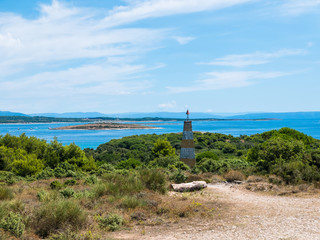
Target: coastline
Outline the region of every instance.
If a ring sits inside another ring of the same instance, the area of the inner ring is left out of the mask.
[[[62,127],[52,128],[49,130],[118,130],[135,129],[139,130],[144,129],[158,129],[160,128],[145,126],[138,124],[115,123],[110,123],[112,122],[108,123],[95,123],[76,125],[64,126]]]

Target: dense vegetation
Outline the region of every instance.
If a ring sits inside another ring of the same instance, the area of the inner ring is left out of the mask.
[[[9,135],[0,136],[0,240],[7,239],[11,236],[28,238],[71,239],[95,239],[94,232],[106,239],[105,232],[114,231],[123,226],[129,226],[135,223],[153,224],[160,215],[162,219],[191,216],[192,214],[211,215],[212,206],[207,206],[189,201],[185,201],[180,205],[165,194],[168,189],[168,182],[182,182],[200,179],[211,181],[210,176],[217,174],[227,181],[242,180],[251,175],[269,176],[269,180],[282,184],[320,183],[320,141],[288,127],[255,135],[235,137],[216,133],[194,133],[197,165],[192,169],[179,161],[181,134],[146,135],[123,137],[101,145],[96,149],[88,149],[82,150],[75,144],[64,146],[56,139],[49,142],[23,134],[18,137]]]
[[[254,174],[268,175],[273,174],[280,176],[286,183],[298,183],[302,181],[312,182],[320,180],[320,176],[319,172],[320,166],[320,141],[295,130],[287,128],[281,128],[283,129],[270,131],[260,134],[249,136],[232,137],[234,136],[215,133],[203,133],[195,132],[194,137],[195,143],[197,164],[195,168],[191,170],[193,173],[208,172],[222,174],[230,170],[239,170],[243,172],[247,175]],[[186,168],[178,159],[182,135],[173,133],[160,135],[149,135],[132,136],[119,139],[114,139],[107,143],[100,145],[96,150],[90,149],[85,149],[87,156],[92,156],[96,161],[98,165],[105,163],[111,164],[119,168],[123,168],[124,164],[129,161],[134,162],[138,166],[143,165],[151,167],[159,167],[173,169]],[[161,150],[155,150],[160,140],[162,143]]]

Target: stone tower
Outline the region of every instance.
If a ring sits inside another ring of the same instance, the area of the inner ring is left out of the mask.
[[[194,167],[196,162],[195,157],[195,152],[193,136],[192,127],[192,122],[193,121],[189,120],[189,112],[187,109],[187,118],[184,122],[183,134],[182,138],[181,147],[180,160],[192,168],[193,167]]]

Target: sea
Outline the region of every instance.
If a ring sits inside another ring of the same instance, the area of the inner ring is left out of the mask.
[[[58,141],[65,145],[72,143],[76,144],[82,148],[91,148],[96,149],[99,145],[107,142],[113,139],[119,139],[126,136],[146,134],[153,134],[176,133],[182,132],[183,128],[183,121],[149,121],[147,122],[126,122],[129,123],[136,123],[157,128],[158,129],[135,129],[113,130],[52,130],[52,128],[81,124],[84,123],[58,123],[12,124],[0,124],[0,135],[8,134],[18,136],[24,133],[28,136],[34,136],[51,142],[57,136]],[[193,131],[219,133],[236,136],[245,135],[250,135],[260,133],[274,129],[279,129],[283,127],[287,127],[295,129],[320,140],[320,119],[288,119],[286,120],[239,120],[235,121],[230,120],[224,121],[192,121]]]

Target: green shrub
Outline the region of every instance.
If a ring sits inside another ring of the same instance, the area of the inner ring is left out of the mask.
[[[219,174],[226,172],[230,167],[228,163],[228,162],[221,160],[217,160],[205,158],[198,164],[197,163],[197,168],[204,172],[221,173]]]
[[[285,162],[281,161],[276,165],[274,165],[271,172],[279,176],[284,180],[286,184],[297,184],[301,182],[302,180],[302,176],[301,169],[305,168],[304,167],[304,165],[302,162],[298,161],[290,162]]]
[[[47,201],[49,199],[49,195],[48,192],[44,191],[45,190],[40,190],[37,194],[37,198],[40,202]]]
[[[114,172],[115,170],[114,166],[112,164],[106,163],[104,164],[102,164],[95,172],[96,175],[99,176],[100,176],[107,173]]]
[[[6,202],[2,201],[1,203],[0,201],[0,220],[2,219],[6,216],[7,216],[9,209],[8,202]]]
[[[163,194],[167,191],[167,182],[165,174],[160,170],[158,169],[141,169],[139,172],[139,174],[142,184],[144,184],[146,188],[150,189],[151,190],[156,191]]]
[[[210,151],[206,151],[201,153],[200,153],[196,155],[196,160],[199,164],[204,158],[209,159],[218,160],[219,158],[214,152]]]
[[[244,181],[245,179],[245,175],[242,173],[238,171],[232,170],[230,171],[229,172],[225,174],[224,179],[225,177],[226,181],[230,182],[239,181]]]
[[[53,169],[46,167],[48,168],[46,168],[35,176],[37,177],[35,178],[40,179],[49,179],[55,176],[54,171]]]
[[[73,179],[69,179],[65,181],[64,184],[66,186],[72,186],[76,184],[77,182],[77,181]]]
[[[50,188],[53,189],[58,190],[62,188],[63,187],[62,183],[56,180],[54,180],[54,181],[50,183]]]
[[[65,198],[69,198],[74,196],[75,192],[73,189],[69,188],[66,188],[60,191],[60,192]]]
[[[142,199],[138,198],[135,196],[125,196],[121,201],[120,205],[119,206],[123,208],[132,209],[133,209],[140,206],[146,205],[146,202]]]
[[[67,229],[73,230],[77,230],[82,228],[86,222],[87,218],[87,214],[83,210],[77,203],[67,200],[60,200],[58,201],[51,201],[43,204],[35,211],[34,226],[36,233],[42,237],[46,237],[52,233]]]
[[[117,214],[110,214],[105,217],[99,217],[98,219],[98,223],[101,229],[106,229],[109,231],[114,231],[118,229],[123,223],[123,217]]]
[[[174,164],[169,166],[173,169],[178,169],[183,170],[187,171],[185,170],[190,170],[190,167],[183,162],[181,161],[179,161]]]
[[[18,159],[12,162],[10,166],[12,172],[20,176],[24,176],[22,177],[34,175],[40,172],[41,172],[44,167],[44,165],[41,160],[37,159],[35,155],[26,155],[24,158]]]
[[[176,171],[171,175],[170,180],[174,181],[176,183],[184,183],[187,179],[188,177],[179,169],[180,170]]]
[[[23,233],[25,229],[25,225],[22,217],[20,214],[12,212],[10,212],[7,216],[0,220],[0,227],[9,232],[17,237],[20,237]]]
[[[96,175],[91,175],[87,177],[86,176],[85,183],[86,184],[90,184],[88,185],[96,184],[98,181],[98,179]]]
[[[8,171],[0,171],[0,180],[1,180],[11,185],[12,184],[13,184],[22,179],[21,177],[17,176],[13,173]]]
[[[175,148],[172,147],[170,143],[167,139],[162,139],[158,138],[154,144],[153,149],[152,147],[152,152],[155,157],[164,156],[174,156],[175,154]]]
[[[4,200],[11,199],[14,197],[13,191],[9,188],[5,186],[0,186],[0,200]]]
[[[115,169],[113,165],[108,163],[106,163],[102,164],[99,168],[100,168],[110,172],[114,171]]]
[[[133,158],[129,158],[128,160],[124,160],[118,163],[116,167],[118,169],[135,169],[140,166],[141,166],[141,162],[140,161]]]
[[[143,184],[138,176],[132,173],[130,173],[127,175],[123,175],[116,173],[110,173],[102,176],[102,179],[104,184],[104,188],[105,194],[118,195],[122,196],[125,195],[131,195],[140,191],[144,188]]]
[[[85,198],[91,198],[96,196],[95,193],[96,192],[85,190],[81,191],[79,191],[75,192],[74,197],[74,198],[78,199]]]
[[[149,162],[149,166],[157,168],[168,168],[168,166],[173,165],[175,165],[179,160],[178,156],[172,155],[166,156],[162,156],[162,155],[157,158],[156,158],[152,161]]]
[[[98,198],[103,196],[107,194],[108,192],[108,188],[106,184],[102,183],[95,185],[92,190],[94,197]]]

